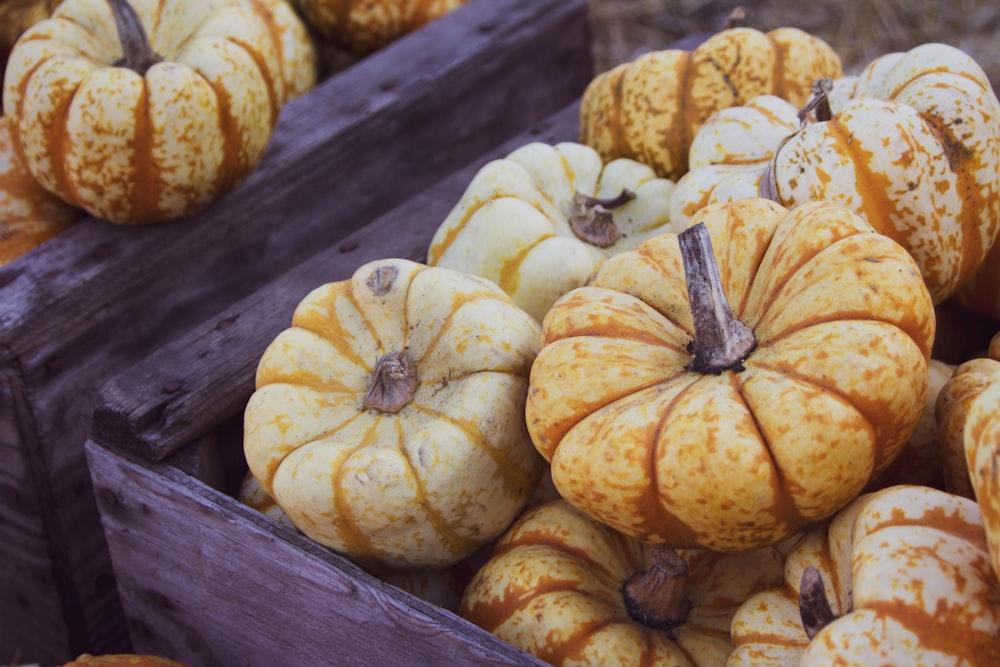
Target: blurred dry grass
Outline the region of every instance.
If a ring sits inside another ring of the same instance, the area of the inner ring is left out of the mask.
[[[727,16],[737,5],[746,8],[748,25],[764,31],[783,26],[797,27],[823,38],[839,53],[847,73],[854,73],[882,53],[905,50],[926,42],[939,41],[960,48],[977,60],[989,76],[995,90],[1000,87],[1000,4],[995,0],[863,0],[857,3],[765,1],[761,2],[728,0],[590,0],[594,39],[594,58],[599,72],[629,60],[646,51],[667,48],[675,41],[690,34],[715,31],[721,28]]]

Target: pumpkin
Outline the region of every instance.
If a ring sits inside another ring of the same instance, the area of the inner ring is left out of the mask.
[[[263,487],[257,479],[248,471],[244,476],[237,493],[237,500],[260,513],[287,527],[294,528],[294,524]]]
[[[973,491],[982,513],[993,571],[1000,576],[1000,365],[998,365],[981,391],[969,404],[963,427],[964,454]],[[1000,348],[1000,334],[993,340]],[[1000,351],[994,348],[993,353]]]
[[[356,55],[366,55],[379,49],[465,4],[469,0],[295,0],[304,19],[317,35],[339,48]]]
[[[1000,357],[977,357],[959,364],[941,389],[935,403],[935,417],[937,429],[937,443],[943,466],[944,488],[952,493],[974,499],[975,493],[967,460],[966,426],[971,406],[989,385],[1000,380]]]
[[[726,667],[810,667],[888,665],[927,667],[934,665],[986,666],[1000,664],[1000,584],[990,566],[982,517],[978,506],[972,500],[927,487],[903,484],[860,496],[826,525],[813,530],[800,540],[786,558],[784,586],[752,595],[737,611],[731,624],[734,649]]]
[[[248,2],[184,0],[168,3],[138,0],[65,0],[51,16],[26,31],[12,50],[3,89],[4,109],[10,119],[15,148],[39,183],[62,199],[101,218],[122,223],[147,223],[174,219],[197,211],[244,180],[259,162],[286,96],[277,46],[265,17]]]
[[[741,177],[746,181],[759,177],[760,192],[788,207],[820,199],[842,204],[862,215],[879,231],[901,243],[916,258],[936,304],[942,302],[977,272],[1000,229],[1000,105],[982,68],[962,50],[944,44],[927,43],[905,52],[887,54],[871,62],[859,75],[840,82],[821,82],[810,109],[802,109],[803,127],[773,147],[773,156],[764,170],[759,163]],[[684,183],[678,182],[676,196],[685,196],[689,201],[672,205],[672,215],[682,222],[678,209],[696,211],[697,204]],[[838,100],[826,105],[829,86],[836,86]],[[712,192],[705,200],[726,201],[730,195]],[[705,191],[712,175],[699,177],[698,190]]]
[[[495,635],[553,665],[580,665],[626,666],[631,665],[722,666],[730,650],[729,629],[731,617],[740,603],[751,595],[780,584],[784,557],[792,543],[729,554],[699,550],[674,550],[653,547],[627,537],[598,522],[559,499],[527,510],[503,537],[465,590],[458,614]]]
[[[941,489],[945,489],[944,471],[939,444],[939,439],[935,413],[937,399],[942,389],[952,376],[955,366],[932,357],[928,364],[928,389],[921,415],[911,436],[904,447],[889,466],[866,487],[866,492],[902,484],[923,485]]]
[[[583,285],[605,258],[637,245],[645,238],[664,231],[680,231],[672,227],[666,214],[674,182],[658,177],[648,166],[623,158],[604,164],[595,150],[579,143],[565,142],[554,145],[534,141],[482,167],[469,184],[462,197],[435,232],[428,250],[427,263],[484,277],[498,284],[516,303],[540,321],[554,300],[571,289]]]
[[[292,5],[290,0],[244,0],[251,3],[254,8],[264,19],[272,34],[272,38],[276,46],[283,91],[283,103],[295,98],[310,90],[316,83],[319,76],[319,55],[317,46],[306,25]]]
[[[687,172],[690,142],[700,127],[714,112],[728,107],[741,105],[760,95],[769,94],[780,96],[797,106],[807,101],[813,81],[823,77],[836,78],[842,74],[841,61],[835,51],[823,40],[797,28],[783,27],[764,32],[742,25],[732,25],[713,35],[691,51],[674,48],[649,52],[595,76],[582,94],[580,112],[580,141],[597,149],[605,162],[622,156],[650,165],[659,175],[676,181]]]
[[[182,663],[169,659],[147,654],[82,654],[75,659],[63,665],[63,667],[185,667]]]
[[[0,5],[0,83],[1,83],[10,52],[20,35],[34,24],[49,17],[61,0],[4,0]],[[2,105],[0,105],[0,112],[2,112]]]
[[[9,121],[6,116],[0,116],[0,265],[6,264],[62,232],[82,217],[82,211],[72,207],[48,192],[38,184],[13,149],[10,134]]]
[[[704,207],[685,232],[661,234],[605,262],[588,285],[569,292],[552,306],[543,322],[543,345],[532,367],[525,415],[532,441],[551,466],[554,485],[564,499],[617,530],[650,543],[735,551],[774,543],[840,510],[890,464],[915,428],[924,408],[935,322],[929,294],[911,257],[903,248],[842,206],[818,201],[788,210],[764,198]]]
[[[291,326],[269,343],[258,364],[255,390],[244,411],[244,450],[250,472],[303,534],[367,567],[407,568],[438,567],[455,563],[501,534],[526,504],[545,467],[525,431],[524,406],[530,367],[540,344],[540,326],[493,283],[471,275],[401,259],[383,259],[360,266],[349,279],[318,286],[295,309]]]

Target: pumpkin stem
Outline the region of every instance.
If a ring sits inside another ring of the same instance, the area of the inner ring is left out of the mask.
[[[807,125],[809,113],[813,112],[816,122],[825,122],[832,119],[832,111],[829,101],[829,94],[833,87],[833,81],[829,78],[821,78],[813,83],[811,88],[812,96],[808,102],[796,113],[800,123],[800,130]],[[797,132],[783,139],[774,152],[766,167],[759,184],[758,194],[762,197],[781,204],[781,199],[777,189],[777,181],[774,169],[778,154],[786,143],[794,136]]]
[[[665,546],[657,546],[652,551],[651,567],[647,571],[634,574],[624,583],[623,594],[626,609],[632,619],[649,627],[662,630],[669,630],[683,624],[692,606],[686,595],[688,566],[686,561],[673,549]]]
[[[691,305],[695,336],[688,348],[693,357],[688,369],[705,374],[718,374],[725,370],[742,371],[742,361],[757,345],[752,329],[738,320],[734,315],[724,293],[718,268],[709,235],[704,223],[700,222],[686,229],[678,235],[688,294]]]
[[[126,67],[143,76],[150,67],[162,61],[162,57],[153,50],[150,44],[144,28],[135,10],[127,0],[107,0],[111,8],[116,23],[119,40],[122,46],[123,56],[114,66]]]
[[[614,221],[611,209],[617,208],[636,198],[635,193],[625,188],[620,194],[612,198],[599,198],[586,195],[579,192],[575,193],[572,201],[573,213],[570,219],[571,229],[578,238],[598,247],[605,248],[614,244],[621,236],[620,231]]]
[[[797,112],[797,116],[800,122],[800,126],[805,126],[807,122],[807,117],[810,112],[814,112],[816,122],[825,122],[832,119],[832,111],[829,101],[829,93],[832,91],[833,83],[832,79],[824,77],[814,82],[811,88],[812,96],[802,108]]]
[[[741,27],[746,27],[748,23],[746,11],[742,6],[736,6],[730,13],[725,20],[723,25],[723,29],[729,29]]]
[[[802,573],[799,597],[799,606],[802,623],[809,641],[813,639],[824,627],[836,619],[826,595],[825,588],[819,570],[813,566],[807,566]]]
[[[363,408],[373,408],[390,413],[397,413],[412,399],[419,384],[414,363],[404,351],[385,354],[378,360],[372,373],[372,385],[363,400]]]

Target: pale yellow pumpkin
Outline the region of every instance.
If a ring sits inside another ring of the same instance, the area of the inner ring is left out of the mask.
[[[731,617],[740,603],[751,595],[781,583],[785,555],[793,542],[732,554],[693,549],[669,554],[617,533],[559,499],[527,510],[501,540],[467,587],[459,609],[460,615],[499,637],[555,666],[588,664],[615,667],[654,665],[722,667],[731,650],[729,631]]]
[[[67,204],[47,191],[39,185],[14,150],[11,140],[7,116],[0,116],[0,265],[10,262],[64,231],[83,216],[83,211]]]
[[[735,317],[718,323],[720,328],[742,334],[737,340],[725,334],[717,344],[699,329],[717,321],[694,314],[680,249],[681,234],[664,233],[606,261],[589,285],[575,289],[555,303],[543,321],[543,346],[533,365],[526,414],[531,440],[551,465],[554,484],[563,498],[619,531],[647,542],[736,550],[772,544],[841,509],[892,462],[913,431],[924,409],[935,322],[930,296],[909,253],[844,207],[820,201],[789,210],[763,198],[705,207],[695,220],[706,228],[717,257],[722,295],[712,300],[721,315],[727,300]],[[724,353],[721,363],[705,363]]]
[[[732,623],[732,637],[735,647],[726,667],[867,667],[877,665],[989,667],[1000,663],[1000,584],[990,565],[983,522],[979,506],[969,499],[922,486],[903,485],[860,496],[828,524],[805,535],[786,558],[784,586],[752,596],[737,610]]]
[[[774,94],[798,106],[808,100],[811,83],[822,77],[836,78],[842,75],[842,65],[835,51],[824,40],[798,29],[785,26],[765,33],[742,25],[721,30],[693,50],[669,49],[649,52],[596,76],[583,93],[580,112],[580,141],[596,148],[605,161],[621,157],[635,159],[652,167],[659,175],[676,181],[688,171],[688,151],[692,140],[702,123],[718,110],[744,104],[758,95]]]
[[[12,50],[4,83],[3,106],[11,121],[15,148],[39,183],[62,199],[99,217],[121,223],[147,223],[177,218],[195,212],[245,180],[261,158],[286,97],[278,47],[265,17],[251,2],[178,0],[167,3],[137,0],[65,0],[51,16],[26,30]],[[112,6],[124,19],[122,38]]]
[[[515,302],[540,321],[555,300],[573,288],[583,285],[606,258],[636,246],[647,237],[666,231],[680,231],[669,223],[668,207],[674,183],[668,179],[658,178],[651,168],[632,160],[620,159],[604,164],[595,150],[579,143],[564,142],[553,145],[534,141],[483,167],[475,176],[456,205],[435,232],[428,250],[428,263],[485,277],[499,285]]]
[[[385,259],[360,266],[350,279],[317,287],[296,307],[291,327],[278,335],[262,354],[256,375],[257,388],[245,408],[244,451],[251,472],[299,530],[313,539],[369,567],[436,567],[458,562],[503,532],[527,503],[545,467],[525,431],[524,406],[529,370],[540,343],[539,325],[494,284],[474,276],[401,259]]]

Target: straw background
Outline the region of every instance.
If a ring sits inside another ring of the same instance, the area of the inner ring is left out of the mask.
[[[840,55],[846,73],[855,73],[874,58],[888,52],[905,50],[926,42],[939,41],[960,48],[977,60],[989,76],[995,91],[1000,83],[1000,4],[993,0],[867,0],[856,3],[838,2],[789,2],[785,1],[739,2],[732,0],[589,0],[593,23],[594,55],[597,71],[603,71],[647,51],[669,48],[672,43],[689,34],[718,31],[734,7],[741,6],[745,9],[749,26],[765,31],[784,26],[800,28],[826,40]]]

